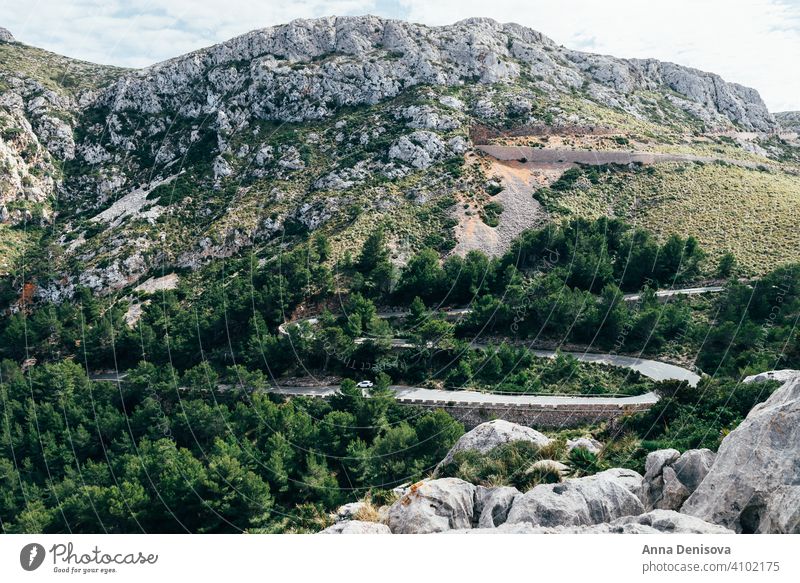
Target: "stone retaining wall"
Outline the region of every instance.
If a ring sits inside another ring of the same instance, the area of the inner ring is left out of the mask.
[[[467,430],[487,421],[500,419],[537,428],[548,428],[552,429],[573,427],[612,420],[623,415],[650,409],[651,404],[615,405],[494,405],[482,403],[447,403],[418,400],[398,400],[399,403],[419,406],[429,409],[443,409],[463,424]]]

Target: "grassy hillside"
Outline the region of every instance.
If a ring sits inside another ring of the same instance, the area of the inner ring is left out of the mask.
[[[697,238],[713,259],[732,251],[748,274],[763,274],[779,265],[800,260],[800,234],[794,226],[800,202],[800,177],[785,172],[748,169],[724,164],[668,163],[631,171],[626,169],[603,176],[596,184],[589,180],[577,180],[562,191],[549,189],[548,207],[557,215],[574,215],[592,218],[606,215],[624,218],[661,236],[674,232]]]

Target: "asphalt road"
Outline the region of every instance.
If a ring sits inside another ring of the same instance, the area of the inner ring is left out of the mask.
[[[653,404],[658,401],[658,396],[653,393],[647,393],[642,395],[621,397],[596,396],[528,395],[502,395],[472,391],[456,391],[432,389],[399,385],[389,387],[395,392],[397,400],[403,402],[414,402],[419,401],[447,403],[465,403],[507,406],[521,406],[540,405],[544,406],[585,405],[614,405]],[[321,386],[319,387],[269,387],[267,392],[291,396],[328,397],[340,392],[338,386]]]
[[[632,369],[647,377],[657,381],[672,380],[678,380],[687,381],[690,386],[696,386],[700,379],[699,375],[685,368],[659,361],[621,355],[584,352],[577,352],[563,351],[560,353],[570,355],[582,362],[603,364]],[[555,356],[555,351],[549,350],[531,350],[536,356],[550,358]]]
[[[479,403],[488,405],[517,406],[540,405],[544,406],[585,405],[609,406],[614,405],[655,404],[659,397],[653,393],[627,397],[597,396],[530,395],[504,395],[471,391],[440,390],[400,385],[390,387],[401,402]],[[619,367],[628,368],[656,381],[671,380],[687,381],[690,386],[696,386],[701,377],[689,369],[658,361],[622,355],[571,351],[561,351],[561,353],[572,356],[581,362],[604,364]],[[267,392],[291,396],[330,397],[339,391],[339,386],[276,386],[267,388]],[[656,296],[663,297],[721,292],[723,288],[719,286],[700,287],[657,291]],[[126,373],[103,372],[90,375],[91,380],[116,382],[124,380]],[[558,352],[552,350],[531,350],[537,357],[554,358]],[[459,316],[470,313],[470,308],[459,308],[447,311],[448,316]],[[405,316],[407,311],[392,312],[380,312],[378,317],[385,318]],[[403,339],[394,339],[392,343],[395,347],[414,347]],[[627,301],[636,301],[641,297],[638,293],[624,296]],[[280,333],[287,334],[286,327],[297,322],[286,322],[279,327]],[[316,317],[303,320],[313,325],[319,321]],[[362,342],[366,339],[356,339]]]
[[[705,287],[700,287],[677,289],[658,290],[655,295],[660,298],[675,297],[673,296],[685,295],[689,296],[694,295],[699,295],[709,293],[718,293],[724,291],[724,286],[703,286]],[[622,298],[626,301],[638,301],[642,296],[638,293],[634,293],[632,294],[627,294]]]

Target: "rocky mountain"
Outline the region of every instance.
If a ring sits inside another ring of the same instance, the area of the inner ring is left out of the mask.
[[[43,297],[62,298],[80,285],[104,292],[123,289],[147,277],[153,269],[196,269],[210,260],[256,249],[262,259],[311,230],[329,232],[336,248],[347,249],[379,223],[391,225],[397,262],[422,243],[447,252],[455,246],[456,202],[470,207],[466,214],[481,214],[494,187],[486,168],[472,159],[474,127],[627,132],[632,128],[654,139],[700,132],[773,132],[777,124],[756,91],[702,71],[649,59],[623,59],[568,50],[530,28],[474,18],[448,26],[433,27],[367,16],[301,20],[261,30],[136,71],[83,63],[20,44],[3,28],[0,35],[0,224],[7,263],[0,270],[13,274],[25,249],[51,249],[42,261],[27,266]]]
[[[774,116],[777,123],[782,130],[793,132],[800,132],[800,112],[796,111],[777,112]]]

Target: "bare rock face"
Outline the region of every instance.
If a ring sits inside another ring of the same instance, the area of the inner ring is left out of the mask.
[[[787,111],[783,112],[775,113],[775,118],[782,130],[792,132],[800,133],[800,111]]]
[[[709,472],[715,460],[716,454],[707,448],[701,449],[687,450],[672,464],[677,478],[690,492],[694,492]]]
[[[611,521],[623,516],[643,514],[644,508],[640,500],[642,476],[631,470],[616,468],[591,476],[569,480],[558,484],[540,484],[514,500],[506,521],[510,524],[523,523],[544,527],[593,525]]]
[[[676,449],[665,449],[652,452],[647,456],[643,488],[644,501],[647,509],[656,509],[679,510],[682,505],[709,472],[715,454],[709,449],[689,450],[681,455]]]
[[[440,467],[451,462],[457,452],[469,450],[474,450],[482,453],[486,453],[498,446],[514,441],[528,441],[540,447],[548,445],[551,441],[547,436],[531,428],[499,419],[488,422],[479,425],[459,438],[439,465]]]
[[[5,29],[7,28],[0,27],[0,42],[16,42],[16,40],[9,30]]]
[[[352,520],[337,523],[319,532],[318,534],[392,534],[388,526],[380,523]]]
[[[579,526],[557,526],[551,527],[535,526],[529,523],[507,523],[495,528],[479,528],[467,530],[449,531],[455,534],[734,534],[733,531],[720,526],[708,523],[697,518],[666,510],[654,510],[644,514],[620,517],[610,522],[600,524]]]
[[[709,473],[682,507],[681,512],[730,528],[738,532],[777,532],[783,528],[769,517],[784,495],[789,499],[797,494],[783,490],[787,486],[797,486],[800,481],[800,377],[794,377],[783,385],[764,402],[754,407],[743,422],[723,440]],[[791,524],[791,516],[784,521]]]
[[[771,493],[766,499],[765,510],[761,517],[758,529],[759,532],[786,534],[800,534],[800,484],[791,486],[781,486]]]
[[[506,521],[509,510],[515,498],[521,494],[516,488],[510,487],[501,487],[487,488],[479,485],[476,490],[475,506],[474,515],[477,519],[477,527],[482,528],[487,528],[496,527],[502,524]]]
[[[393,534],[422,534],[446,531],[452,529],[471,528],[474,517],[476,486],[456,478],[441,478],[443,479],[428,480],[416,483],[397,501],[390,507],[388,515],[388,526]]]
[[[338,105],[375,104],[415,85],[459,85],[466,77],[483,84],[517,80],[522,74],[544,78],[542,90],[564,92],[587,85],[592,97],[635,112],[643,106],[630,97],[639,89],[665,91],[676,106],[713,124],[734,122],[748,129],[771,130],[776,123],[755,90],[722,80],[718,75],[655,60],[627,60],[564,49],[539,32],[513,24],[501,24],[487,18],[472,18],[444,27],[429,27],[412,23],[365,16],[296,20],[284,25],[254,31],[215,46],[166,61],[123,78],[101,97],[117,113],[133,108],[143,113],[158,113],[169,108],[196,117],[221,106],[227,94],[240,102],[239,95],[258,93],[259,99],[251,101],[251,114],[265,118],[293,122],[324,118]],[[205,77],[198,99],[187,98],[186,87]],[[242,71],[237,65],[245,60],[251,64]],[[381,58],[363,58],[367,53]]]
[[[607,525],[609,533],[620,532],[616,529],[622,527],[623,533],[627,527],[638,525],[651,528],[660,533],[709,534],[734,534],[732,530],[674,511],[658,509],[641,515],[623,517]]]

